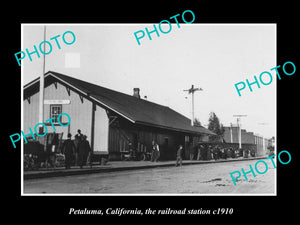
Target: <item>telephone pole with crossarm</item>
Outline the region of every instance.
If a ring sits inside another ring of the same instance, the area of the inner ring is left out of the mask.
[[[191,124],[193,127],[194,123],[194,93],[197,91],[203,91],[203,89],[201,88],[194,88],[194,85],[192,85],[190,89],[184,90],[182,91],[186,91],[189,93],[187,94],[192,94],[192,119]]]

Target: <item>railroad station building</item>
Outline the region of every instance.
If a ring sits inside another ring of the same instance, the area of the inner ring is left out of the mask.
[[[257,134],[255,134],[244,129],[241,129],[241,141],[242,147],[246,144],[251,144],[255,145],[256,149],[256,152],[257,156],[262,156],[266,154],[268,144],[268,140]],[[230,125],[232,126],[224,127],[224,131],[223,138],[226,143],[239,143],[239,129],[240,129],[238,125]]]
[[[44,76],[44,123],[47,127],[49,133],[54,132],[51,123],[45,121],[62,113],[66,113],[71,117],[71,122],[69,126],[63,127],[58,124],[57,120],[53,120],[56,129],[56,133],[62,134],[62,139],[67,139],[67,133],[72,133],[72,140],[78,129],[87,136],[94,154],[108,154],[110,160],[119,160],[121,156],[121,152],[127,151],[130,145],[137,151],[151,151],[151,145],[152,139],[158,143],[160,148],[161,160],[175,159],[178,146],[180,144],[184,145],[186,157],[189,153],[189,149],[197,143],[208,139],[207,136],[216,134],[201,126],[192,126],[190,119],[168,107],[140,98],[139,89],[135,87],[133,95],[126,94],[99,86],[94,84],[52,71],[48,71]],[[39,113],[39,94],[40,78],[37,78],[24,86],[23,99],[23,130],[25,134],[29,132],[28,128],[33,127],[38,123]]]

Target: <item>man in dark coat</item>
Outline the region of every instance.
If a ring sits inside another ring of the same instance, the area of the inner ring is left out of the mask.
[[[62,152],[65,156],[65,168],[68,169],[70,168],[72,161],[72,159],[75,153],[76,148],[72,140],[71,141],[71,136],[73,136],[69,133],[67,137],[69,138],[65,141],[64,142],[62,148]]]
[[[81,142],[83,138],[83,133],[82,135],[80,128],[79,130],[78,128],[77,133],[75,136],[75,140],[79,142]]]
[[[177,150],[176,161],[176,165],[175,165],[177,168],[179,162],[180,167],[182,167],[182,158],[183,146],[181,145],[179,145],[179,149]]]
[[[83,139],[83,133],[82,135],[80,128],[79,130],[78,128],[77,133],[75,136],[75,142],[76,149],[77,151],[78,149],[79,145],[82,141]],[[75,165],[77,166],[79,164],[78,159],[78,153],[76,150],[75,154]]]
[[[85,165],[86,165],[87,157],[90,153],[91,152],[91,148],[88,141],[86,140],[87,138],[85,134],[83,137],[83,140],[79,143],[78,148],[78,159],[80,168],[84,167],[82,166]]]

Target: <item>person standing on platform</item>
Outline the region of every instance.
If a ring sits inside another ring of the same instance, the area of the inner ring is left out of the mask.
[[[79,161],[78,156],[78,148],[80,143],[82,142],[83,138],[83,133],[82,135],[80,128],[79,130],[78,128],[77,133],[75,136],[75,144],[76,148],[75,157],[75,164],[77,167],[78,163],[78,159]]]
[[[159,146],[156,142],[156,156],[154,161],[157,162],[160,157],[160,151]]]
[[[79,130],[78,128],[77,133],[75,136],[75,140],[77,140],[82,141],[83,137],[83,133],[82,135],[80,128]]]
[[[158,159],[160,155],[158,143],[157,145],[153,139],[152,143],[152,147],[151,162],[155,161],[153,162],[157,162]]]
[[[90,154],[91,150],[89,143],[86,139],[87,139],[86,135],[84,135],[83,138],[83,140],[79,143],[78,148],[78,163],[81,169],[82,169],[85,164],[86,166],[87,156]]]
[[[75,145],[71,139],[71,133],[68,133],[68,139],[64,141],[63,145],[62,146],[62,152],[65,156],[65,167],[66,169],[70,169],[72,161],[72,159],[75,153],[76,149]]]
[[[179,147],[177,151],[176,160],[176,165],[175,165],[177,168],[179,162],[180,167],[182,167],[182,158],[183,146],[181,145],[179,145]]]

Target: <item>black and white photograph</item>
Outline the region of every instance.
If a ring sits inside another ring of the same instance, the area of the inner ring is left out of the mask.
[[[6,127],[6,139],[7,147],[1,155],[3,207],[2,213],[7,221],[35,224],[46,223],[120,223],[156,223],[170,222],[187,223],[236,223],[247,222],[253,224],[276,221],[280,218],[292,220],[296,219],[298,207],[292,202],[297,199],[298,123],[297,102],[298,90],[296,41],[297,37],[296,6],[291,3],[258,4],[254,2],[217,2],[200,2],[193,6],[181,6],[174,2],[165,5],[152,2],[122,3],[87,2],[24,2],[5,7],[3,15],[3,75],[2,96],[5,101],[2,105],[2,120]]]
[[[16,55],[16,65],[21,63],[22,83],[22,133],[11,137],[12,144],[22,143],[22,195],[276,195],[276,167],[273,157],[276,153],[276,72],[272,67],[276,67],[276,23],[262,24],[206,24],[192,23],[193,11],[186,11],[185,17],[177,16],[177,23],[170,19],[157,24],[21,24],[22,52]],[[284,65],[288,73],[293,72],[293,63]]]

